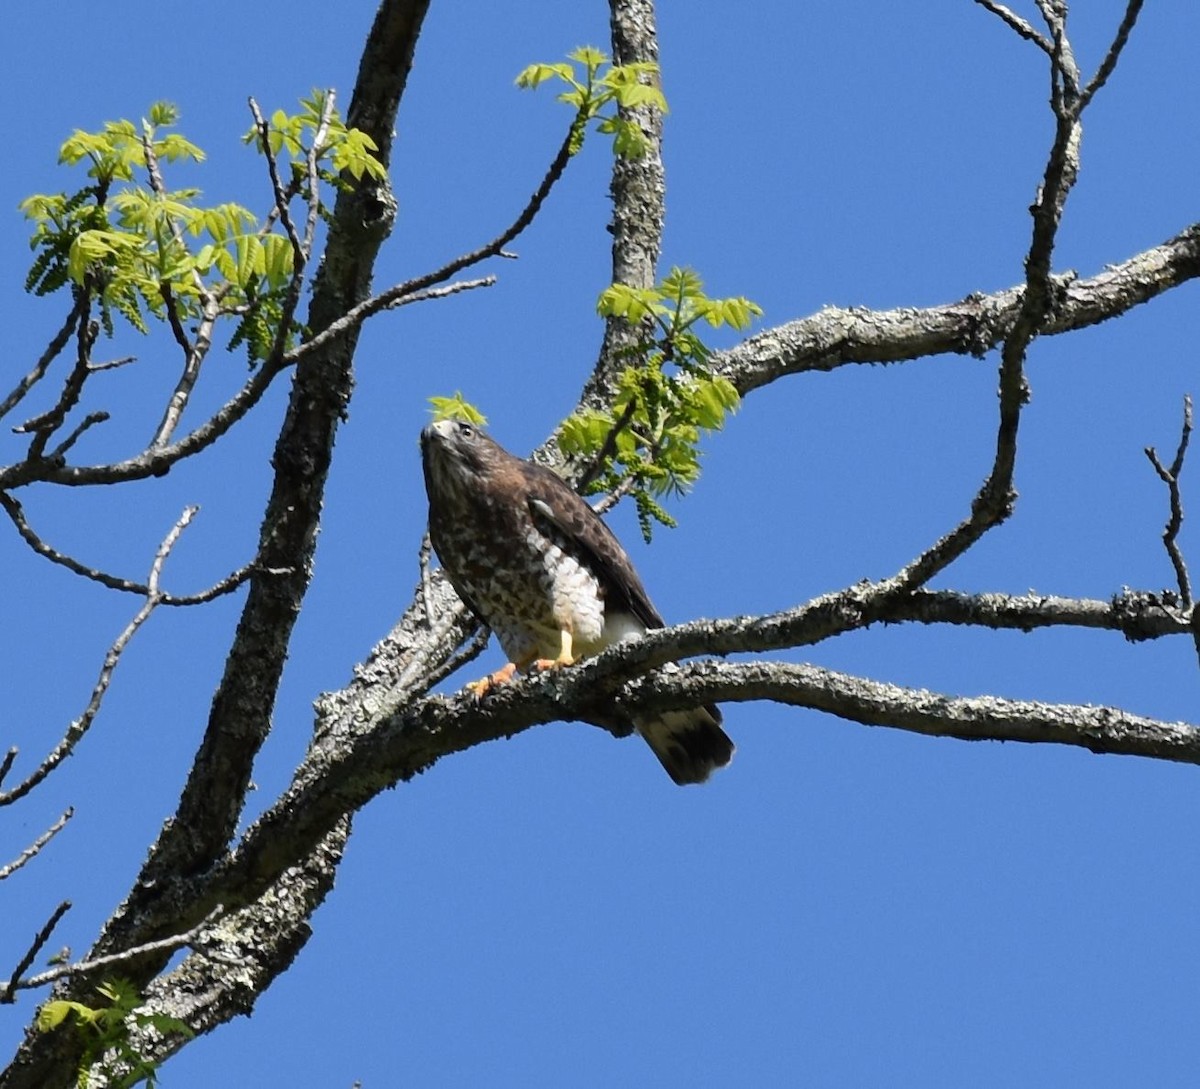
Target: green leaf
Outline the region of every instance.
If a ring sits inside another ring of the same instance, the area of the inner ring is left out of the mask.
[[[236,263],[235,282],[244,289],[250,284],[252,277],[265,275],[265,254],[263,244],[256,235],[241,235],[235,241]]]
[[[456,390],[452,397],[430,396],[428,400],[431,406],[431,414],[435,422],[448,419],[461,420],[480,426],[486,425],[487,417],[473,405],[465,400],[461,392]]]
[[[571,66],[565,63],[549,64],[539,63],[529,65],[518,74],[515,81],[517,86],[523,89],[535,89],[542,83],[553,78],[558,78],[567,82],[571,82],[573,73]]]
[[[61,1000],[46,1002],[38,1011],[35,1022],[38,1031],[47,1032],[59,1026],[71,1013],[75,1013],[81,1023],[90,1023],[95,1021],[100,1012],[78,1002]]]

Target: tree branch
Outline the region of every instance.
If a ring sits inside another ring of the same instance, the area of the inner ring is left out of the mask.
[[[766,700],[823,711],[865,725],[890,727],[926,735],[972,740],[1047,742],[1085,748],[1095,753],[1124,754],[1200,765],[1200,726],[1181,722],[1165,722],[1134,715],[1117,708],[1012,700],[990,696],[965,698],[891,685],[807,665],[778,662],[731,663],[705,661],[680,666],[679,670],[633,681],[626,689],[629,705],[644,711],[661,711],[718,702]]]
[[[148,576],[145,602],[108,650],[87,705],[81,715],[70,724],[62,739],[25,780],[10,790],[0,791],[0,806],[11,804],[25,796],[37,786],[71,754],[78,743],[89,730],[100,710],[115,670],[126,647],[141,626],[161,602],[159,582],[163,566],[179,537],[196,513],[197,507],[188,507],[183,513],[158,547]]]
[[[1183,519],[1183,512],[1179,481],[1184,464],[1192,427],[1192,403],[1190,395],[1184,397],[1184,414],[1180,439],[1175,456],[1170,468],[1164,467],[1153,447],[1146,447],[1144,451],[1159,477],[1168,486],[1170,510],[1170,515],[1162,536],[1163,542],[1176,575],[1182,606],[1185,610],[1190,610],[1192,605],[1192,595],[1187,567],[1177,540]]]
[[[56,836],[74,815],[74,807],[68,807],[59,818],[30,844],[16,859],[0,868],[0,881],[6,879],[29,862],[34,857]]]

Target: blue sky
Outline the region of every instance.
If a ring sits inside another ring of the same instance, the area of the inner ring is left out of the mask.
[[[245,1018],[192,1045],[162,1071],[167,1089],[225,1083],[316,1086],[826,1086],[1195,1085],[1200,993],[1196,770],[1054,748],[930,740],[769,705],[726,708],[739,756],[704,789],[675,789],[643,746],[576,724],[554,724],[456,757],[363,810],[338,881],[298,962]],[[664,263],[697,267],[714,295],[747,294],[774,325],[829,305],[924,306],[1016,284],[1051,129],[1044,58],[974,3],[761,3],[741,14],[714,0],[666,1],[660,10],[668,203]],[[578,160],[492,289],[376,318],[360,342],[356,396],[338,444],[315,573],[248,817],[270,804],[304,749],[316,694],[340,686],[410,600],[425,512],[416,442],[430,395],[461,390],[488,413],[497,439],[524,454],[572,407],[602,334],[593,303],[608,279],[607,154],[598,140]],[[898,568],[961,517],[990,463],[997,361],[951,358],[793,378],[756,393],[708,448],[701,482],[647,549],[628,511],[612,518],[669,621],[778,609]],[[240,144],[251,94],[269,111],[324,85],[348,98],[372,5],[210,5],[201,13],[133,0],[101,20],[59,1],[0,15],[10,117],[0,192],[6,388],[27,370],[61,320],[62,302],[23,296],[27,227],[15,207],[26,194],[71,186],[54,159],[64,136],[172,99],[209,162],[169,179],[264,210],[269,198],[261,161]],[[1190,284],[1114,323],[1032,347],[1014,518],[940,578],[938,586],[1107,598],[1126,585],[1155,591],[1173,582],[1159,539],[1167,500],[1141,449],[1174,450],[1184,392],[1193,392],[1200,319]],[[0,862],[12,857],[70,803],[78,816],[55,844],[1,890],[9,961],[61,898],[75,902],[54,943],[83,951],[127,888],[183,783],[241,602],[227,599],[201,610],[159,611],[126,654],[96,728],[46,787],[4,814]],[[608,38],[603,4],[434,4],[402,109],[393,175],[401,217],[376,269],[379,288],[426,270],[500,232],[538,182],[567,120],[550,96],[513,89],[520,68]],[[1088,275],[1162,241],[1195,220],[1200,137],[1187,108],[1196,101],[1200,8],[1178,2],[1148,5],[1116,75],[1086,116],[1081,178],[1068,207],[1055,266]],[[1113,704],[1162,719],[1196,719],[1196,653],[1182,641],[1132,646],[1106,632],[993,633],[893,628],[865,632],[790,657],[941,692]],[[283,388],[209,457],[135,488],[22,494],[31,521],[56,546],[134,578],[186,503],[203,507],[166,569],[170,589],[199,589],[251,557]],[[138,604],[54,569],[2,532],[5,724],[0,740],[33,761],[82,708],[105,649]],[[113,344],[141,358],[95,391],[114,417],[86,450],[97,459],[145,438],[176,375],[169,336]],[[1098,63],[1124,5],[1096,0],[1073,13],[1075,48],[1086,70]],[[244,379],[243,356],[214,357],[196,412]],[[30,997],[0,1014],[0,1043],[15,1044],[34,1006]],[[494,647],[469,676],[500,662]]]

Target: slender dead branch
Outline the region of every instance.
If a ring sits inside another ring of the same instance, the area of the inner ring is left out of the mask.
[[[44,541],[30,525],[25,517],[22,505],[8,493],[0,492],[0,505],[8,515],[22,538],[36,553],[78,575],[112,589],[145,597],[151,593],[147,584],[115,576],[77,560],[69,555],[59,551]],[[202,604],[229,593],[238,588],[257,570],[267,571],[252,562],[241,567],[203,591],[188,595],[176,595],[163,592],[159,594],[159,604],[178,607]]]
[[[1050,42],[1029,23],[1017,15],[1004,5],[990,0],[975,0],[979,5],[996,15],[1021,37],[1035,44],[1048,55],[1052,54],[1052,47]]]
[[[186,932],[146,943],[125,951],[65,965],[60,965],[25,979],[19,978],[28,965],[12,977],[7,985],[0,988],[0,1003],[12,1003],[18,990],[39,988],[65,978],[111,968],[149,954],[174,951],[181,948],[195,946],[223,913],[223,909],[219,904],[204,920]]]
[[[108,421],[110,417],[109,413],[101,410],[90,413],[70,432],[66,438],[51,451],[49,457],[53,460],[61,460],[65,455],[84,433],[92,427]]]
[[[15,968],[7,984],[0,988],[0,1003],[4,1004],[13,1003],[20,978],[28,969],[49,938],[63,916],[72,906],[70,901],[62,901],[36,936],[28,949]]]
[[[248,101],[258,135],[260,146],[267,164],[268,172],[274,196],[276,214],[291,243],[294,257],[303,261],[304,255],[302,243],[291,217],[288,206],[289,200],[280,178],[276,157],[270,143],[270,133],[269,126],[262,114],[255,98],[251,96]]]
[[[33,841],[16,859],[0,868],[0,880],[4,880],[23,867],[45,847],[62,829],[74,815],[74,807],[69,807],[50,827]]]
[[[64,322],[34,366],[18,383],[0,404],[0,419],[8,414],[44,376],[55,358],[62,352],[79,322],[88,313],[88,300],[85,292],[77,288],[72,308]]]
[[[1159,477],[1168,486],[1170,514],[1162,535],[1163,543],[1175,572],[1183,608],[1190,611],[1193,601],[1187,567],[1177,540],[1183,520],[1183,509],[1179,483],[1179,478],[1183,468],[1193,424],[1192,400],[1189,394],[1184,399],[1184,412],[1180,439],[1175,456],[1169,468],[1162,465],[1154,447],[1146,447],[1144,451]]]
[[[0,783],[1,785],[11,769],[14,762],[19,751],[16,747],[10,747],[0,761]]]
[[[0,806],[11,804],[25,796],[37,786],[67,758],[90,728],[99,712],[114,672],[127,645],[137,631],[161,602],[159,582],[163,566],[179,537],[195,515],[197,508],[189,506],[182,514],[157,549],[148,577],[146,599],[142,606],[111,646],[105,656],[99,675],[83,713],[70,724],[62,739],[25,780],[10,790],[0,792]]]
[[[370,316],[398,305],[407,297],[416,295],[448,280],[464,269],[491,257],[500,255],[506,246],[531,224],[554,186],[563,174],[572,154],[572,147],[581,122],[576,118],[538,187],[511,225],[490,242],[456,258],[434,271],[404,282],[359,303],[322,331],[287,354],[286,362],[293,363],[362,325]]]
[[[385,309],[396,309],[409,304],[444,298],[466,291],[493,286],[497,282],[497,278],[494,274],[483,277],[467,280],[455,281],[448,284],[407,295],[390,303]]]
[[[1114,71],[1143,6],[1143,0],[1129,0],[1124,15],[1108,51],[1105,57],[1094,76],[1080,94],[1076,112],[1081,112],[1089,103],[1099,89],[1103,87]]]
[[[96,324],[89,319],[90,309],[90,292],[86,284],[79,294],[84,300],[84,309],[76,324],[76,360],[64,384],[58,401],[51,409],[17,427],[16,433],[29,433],[33,435],[26,457],[26,463],[35,464],[43,459],[46,446],[50,438],[65,421],[68,414],[75,406],[81,397],[84,384],[90,375],[90,351],[98,332]]]

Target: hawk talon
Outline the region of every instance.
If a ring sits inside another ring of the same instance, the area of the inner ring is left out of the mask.
[[[517,669],[516,663],[509,662],[504,666],[490,674],[473,682],[468,682],[464,687],[474,695],[477,699],[482,700],[491,690],[511,681]]]

